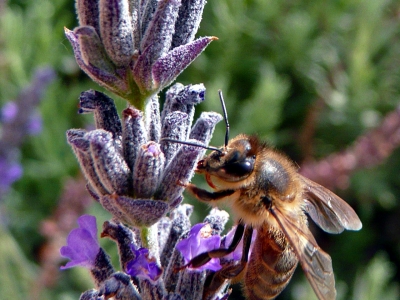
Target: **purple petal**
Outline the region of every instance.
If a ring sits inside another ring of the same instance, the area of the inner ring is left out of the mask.
[[[235,250],[231,253],[223,257],[226,259],[229,260],[235,260],[237,261],[241,259],[243,250],[243,239],[241,239]],[[231,230],[226,234],[224,241],[224,247],[227,248],[231,243],[233,239],[236,229],[237,226],[233,226]],[[254,228],[252,238],[252,242],[250,247],[249,256],[250,257],[257,234],[257,230],[255,229]]]
[[[200,223],[193,226],[187,238],[180,241],[176,244],[176,249],[180,251],[185,260],[185,264],[189,263],[191,259],[200,254],[206,252],[216,249],[220,247],[220,236],[216,235],[208,237],[202,237],[202,230],[206,224],[204,223]],[[195,269],[199,271],[207,270],[211,270],[215,271],[220,270],[221,266],[218,258],[214,258],[204,265],[200,267]]]
[[[133,245],[131,250],[135,253],[135,258],[128,263],[127,266],[126,271],[130,276],[135,277],[152,279],[150,280],[155,281],[161,276],[162,270],[157,264],[154,258],[148,258],[149,250],[145,248],[141,248],[136,251]]]
[[[67,238],[67,246],[63,246],[60,250],[61,257],[62,256],[70,259],[71,260],[64,266],[60,269],[64,269],[76,266],[80,266],[90,268],[94,267],[96,256],[100,249],[99,244],[97,238],[97,234],[96,217],[88,215],[82,215],[78,220],[79,228],[73,229],[70,233]]]

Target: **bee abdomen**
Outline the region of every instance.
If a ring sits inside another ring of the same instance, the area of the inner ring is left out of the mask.
[[[287,243],[282,232],[271,232],[264,228],[258,230],[257,236],[248,265],[244,280],[244,289],[247,299],[258,300],[274,299],[286,286],[289,282],[297,265],[298,260],[291,248]]]

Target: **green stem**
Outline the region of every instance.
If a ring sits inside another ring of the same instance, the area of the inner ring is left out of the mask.
[[[148,248],[149,248],[150,243],[149,239],[150,235],[149,228],[147,227],[142,227],[140,230],[142,245],[143,247]]]

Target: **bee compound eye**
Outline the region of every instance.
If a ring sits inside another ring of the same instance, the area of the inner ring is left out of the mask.
[[[248,176],[253,171],[254,167],[254,163],[255,159],[251,157],[252,158],[247,158],[241,161],[228,162],[223,168],[226,174],[227,174],[234,177],[238,177],[240,178]]]

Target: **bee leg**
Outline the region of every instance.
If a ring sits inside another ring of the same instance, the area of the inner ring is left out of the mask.
[[[207,252],[202,253],[196,256],[189,261],[189,263],[179,268],[179,270],[182,270],[188,267],[197,268],[204,265],[209,262],[212,258],[220,258],[234,251],[239,243],[243,235],[244,231],[244,224],[240,223],[237,226],[234,236],[230,245],[226,248],[215,249]]]
[[[225,190],[214,192],[209,192],[203,189],[198,188],[198,187],[193,184],[187,184],[186,189],[189,193],[196,197],[199,200],[205,202],[215,201],[222,200],[222,199],[231,195],[236,191],[232,190]]]
[[[226,281],[232,279],[236,277],[243,271],[247,264],[248,260],[251,243],[253,230],[252,226],[247,226],[244,233],[243,242],[243,250],[241,260],[240,262],[234,261],[225,266],[221,269],[215,273],[210,275],[206,282],[205,287],[203,294],[203,299],[208,299],[209,296],[215,294],[222,286]]]

